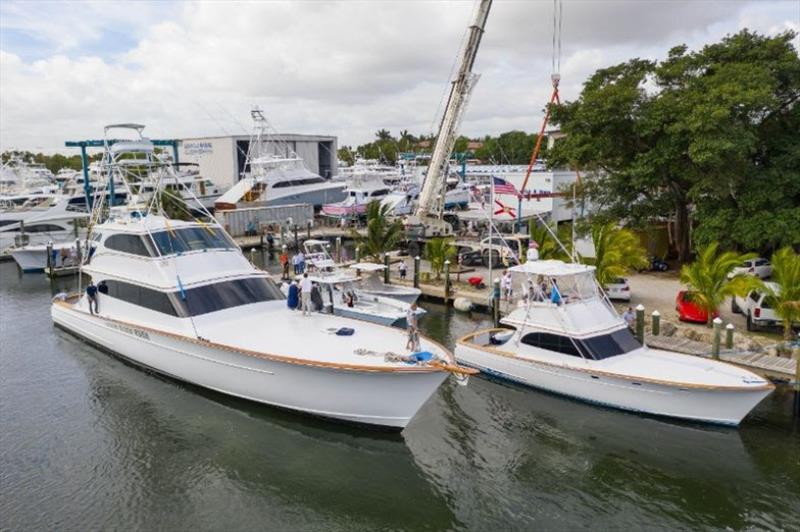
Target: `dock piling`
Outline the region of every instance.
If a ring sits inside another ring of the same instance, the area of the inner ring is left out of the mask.
[[[299,250],[298,229],[298,228],[297,224],[294,224],[294,241],[295,251],[298,252]]]
[[[712,351],[712,355],[715,360],[719,360],[719,356],[721,339],[721,330],[722,320],[718,317],[712,321],[713,330]]]
[[[725,345],[726,349],[733,349],[734,327],[733,323],[729,323],[726,327],[726,338]]]
[[[445,285],[444,294],[445,302],[446,306],[449,302],[451,289],[450,270],[450,261],[446,260],[444,263]]]
[[[644,336],[645,314],[645,308],[641,303],[636,308],[636,327],[635,325],[636,336],[640,343],[644,344]]]
[[[658,310],[654,310],[651,315],[652,323],[652,335],[657,337],[660,333],[660,314]]]
[[[390,284],[390,258],[388,254],[384,254],[383,260],[385,268],[384,271],[384,283],[386,284]]]
[[[420,256],[415,256],[414,261],[414,271],[413,284],[414,288],[419,288],[420,270]]]
[[[341,250],[342,240],[341,236],[337,236],[336,239],[335,244],[336,262],[339,263],[341,262]]]
[[[494,327],[499,327],[500,317],[500,282],[499,278],[494,280],[492,295],[492,311],[493,321]]]

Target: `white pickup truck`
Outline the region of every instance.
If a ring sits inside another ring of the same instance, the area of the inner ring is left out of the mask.
[[[454,243],[458,250],[458,254],[464,257],[468,257],[472,256],[479,257],[484,266],[488,266],[490,249],[492,254],[492,261],[494,266],[501,267],[504,258],[510,264],[517,264],[516,258],[524,256],[527,252],[528,243],[529,239],[528,235],[503,235],[502,237],[498,236],[486,237],[479,242],[465,241],[461,240]]]
[[[764,327],[773,326],[782,326],[782,320],[777,314],[770,304],[769,297],[767,294],[755,290],[750,292],[744,297],[736,296],[732,299],[731,306],[732,312],[744,314],[747,319],[747,331],[753,331]],[[779,286],[775,283],[765,283],[777,292]]]

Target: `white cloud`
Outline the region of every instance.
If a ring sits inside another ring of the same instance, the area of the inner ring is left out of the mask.
[[[249,128],[248,108],[260,103],[277,129],[287,132],[328,133],[339,135],[341,145],[368,141],[377,129],[429,131],[474,4],[465,2],[322,2],[223,2],[171,4],[160,10],[160,3],[56,5],[43,17],[38,3],[3,3],[1,28],[38,34],[50,47],[36,60],[15,52],[12,40],[4,39],[0,59],[0,147],[56,150],[68,139],[99,137],[105,123],[128,121],[145,122],[152,137],[176,137],[245,132]],[[657,57],[681,41],[695,47],[751,23],[763,32],[795,23],[783,3],[774,4],[731,2],[591,2],[565,1],[563,26],[562,97],[575,98],[585,78],[597,68],[635,57]],[[483,77],[475,89],[462,131],[476,135],[513,129],[537,130],[550,92],[551,2],[494,2],[476,66]],[[134,39],[130,49],[110,56],[90,51],[116,34]],[[87,11],[95,18],[83,26]]]

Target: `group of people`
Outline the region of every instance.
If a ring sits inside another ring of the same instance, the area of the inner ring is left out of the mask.
[[[308,273],[304,273],[299,283],[296,280],[291,282],[288,289],[287,302],[288,308],[292,310],[302,310],[302,314],[305,316],[309,315],[314,309],[312,305],[312,295],[315,289],[315,286],[309,277]]]
[[[71,247],[62,247],[60,250],[52,249],[52,265],[55,267],[59,267],[74,266],[78,264],[78,257],[76,245]]]
[[[99,294],[108,294],[108,287],[104,281],[102,281],[96,286],[93,281],[90,280],[86,288],[86,292],[89,309],[92,315],[99,314]]]
[[[304,253],[303,254],[302,250],[291,257],[291,262],[295,276],[305,273],[306,269],[306,261]],[[289,272],[290,258],[286,246],[284,246],[279,257],[279,261],[282,268],[282,280],[290,280]]]
[[[524,302],[533,301],[537,301],[541,302],[549,300],[553,303],[560,304],[564,301],[556,279],[547,279],[540,275],[535,282],[531,278],[527,278],[521,285],[522,293],[522,299]],[[513,279],[509,270],[504,270],[500,281],[501,297],[504,302],[509,303],[513,301]]]

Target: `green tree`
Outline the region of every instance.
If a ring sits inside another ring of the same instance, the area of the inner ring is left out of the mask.
[[[194,219],[190,212],[188,207],[183,199],[179,196],[163,188],[159,193],[159,197],[158,200],[160,204],[162,213],[168,218],[178,220],[192,221]]]
[[[444,268],[444,263],[448,260],[452,262],[455,258],[457,254],[457,249],[453,244],[452,238],[433,238],[425,245],[425,256],[430,263],[431,269],[434,273],[437,280],[441,278],[441,274]]]
[[[351,147],[349,146],[343,146],[338,149],[337,156],[339,160],[345,162],[349,165],[352,165],[355,161],[355,157]]]
[[[533,218],[529,222],[529,235],[530,239],[538,244],[539,260],[570,260],[569,254],[565,252],[551,233],[555,233],[568,251],[571,249],[571,235],[568,234],[569,228],[565,226],[560,227],[546,226],[542,223],[538,223]]]
[[[713,312],[717,311],[725,298],[737,295],[743,295],[754,289],[758,288],[763,285],[760,280],[751,276],[740,274],[736,275],[729,279],[728,276],[732,270],[746,260],[755,258],[755,254],[741,254],[731,251],[718,253],[718,246],[715,242],[700,250],[694,263],[683,265],[680,272],[680,281],[689,287],[692,292],[693,302],[708,313],[708,325],[711,325]]]
[[[797,148],[796,133],[800,128],[800,59],[792,44],[792,31],[768,38],[745,30],[690,54],[685,45],[672,48],[665,61],[657,62],[636,59],[598,71],[588,79],[578,100],[551,107],[553,120],[565,134],[549,155],[549,164],[578,166],[587,177],[586,192],[605,220],[622,220],[641,226],[658,217],[674,220],[678,257],[683,263],[690,257],[690,224],[695,228],[694,237],[700,245],[722,240],[727,246],[763,250],[800,242],[800,225],[791,222],[800,218],[800,152]]]
[[[783,320],[784,338],[789,341],[792,336],[792,324],[800,321],[800,256],[787,246],[781,249],[771,256],[771,261],[773,266],[772,283],[764,283],[762,290],[768,294],[770,299],[769,303],[774,308],[777,315]]]
[[[591,235],[595,250],[595,258],[589,262],[595,266],[596,270],[595,274],[600,285],[605,286],[615,278],[623,276],[631,270],[645,267],[648,262],[645,249],[643,248],[639,239],[633,232],[609,222],[610,223],[598,223],[592,226]]]
[[[371,201],[367,207],[367,232],[365,236],[361,236],[358,232],[353,231],[353,236],[362,252],[376,262],[380,262],[383,254],[396,248],[405,237],[402,222],[398,220],[389,221],[389,213],[392,208],[388,205],[383,205],[378,201]]]

